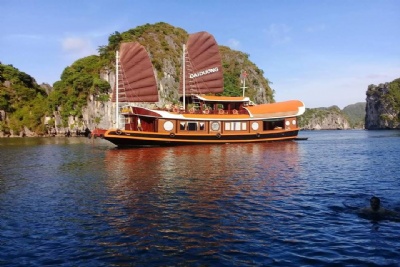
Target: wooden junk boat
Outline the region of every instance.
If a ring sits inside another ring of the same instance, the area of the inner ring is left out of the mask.
[[[299,129],[297,117],[305,112],[305,106],[301,101],[295,100],[265,104],[255,104],[247,97],[231,97],[214,95],[223,92],[223,82],[222,63],[217,44],[213,36],[205,31],[189,35],[188,43],[183,46],[183,68],[179,91],[182,96],[182,102],[179,106],[174,105],[167,109],[155,108],[148,108],[138,102],[155,103],[159,101],[157,85],[152,64],[148,54],[144,47],[136,42],[122,43],[117,55],[116,88],[112,98],[116,103],[117,124],[115,128],[108,130],[103,137],[119,147],[165,145],[200,144],[213,144],[247,142],[259,142],[285,140],[293,140],[297,138]],[[128,103],[120,109],[119,103]],[[119,119],[123,117],[123,123],[119,124]]]

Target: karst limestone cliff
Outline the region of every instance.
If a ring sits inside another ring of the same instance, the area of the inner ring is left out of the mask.
[[[300,117],[299,121],[300,127],[304,130],[345,130],[351,128],[350,124],[348,120],[338,107],[334,106],[329,108],[324,108],[306,109],[306,112]]]
[[[367,101],[366,107],[365,128],[370,130],[383,129],[400,129],[400,119],[399,104],[396,98],[396,88],[390,87],[395,81],[391,83],[387,83],[376,85],[372,85],[368,86],[366,102]]]

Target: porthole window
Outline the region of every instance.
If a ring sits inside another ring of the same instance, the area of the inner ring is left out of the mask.
[[[292,120],[292,124],[295,125],[296,125],[296,120]]]
[[[287,121],[285,122],[286,126],[289,126],[291,124],[289,123],[291,122]]]
[[[211,126],[212,131],[219,131],[220,127],[220,123],[218,122],[213,122],[212,121]]]
[[[165,131],[169,131],[173,130],[173,123],[171,121],[167,121],[163,124],[165,125],[163,126]]]
[[[253,122],[251,125],[252,130],[256,131],[257,130],[259,129],[259,124],[257,122]]]

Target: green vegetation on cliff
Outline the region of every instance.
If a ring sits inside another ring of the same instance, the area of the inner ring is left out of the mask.
[[[395,108],[396,110],[400,112],[400,78],[398,78],[389,83],[388,84],[388,90],[381,90],[383,89],[379,86],[371,85],[368,87],[367,93],[366,93],[368,97],[373,96],[381,98],[382,97],[385,102],[389,103],[391,107]]]
[[[299,124],[300,128],[303,128],[307,126],[307,125],[311,125],[317,123],[321,123],[325,117],[326,117],[330,114],[341,114],[341,112],[340,108],[336,106],[331,106],[333,107],[323,108],[306,108],[306,109],[305,113],[301,116],[299,118]]]
[[[264,103],[257,91],[261,88],[264,88],[265,99],[269,103],[275,102],[273,96],[275,92],[270,88],[270,81],[263,76],[265,73],[249,60],[249,55],[239,51],[232,50],[225,46],[220,46],[220,52],[222,60],[224,75],[224,91],[223,95],[232,96],[240,96],[243,94],[242,85],[239,78],[243,70],[246,70],[248,77],[246,81],[246,90],[245,94],[251,98],[255,103]]]
[[[67,124],[67,120],[69,116],[74,116],[78,118],[82,118],[82,108],[86,106],[89,95],[94,95],[98,101],[108,101],[109,97],[108,93],[110,89],[110,83],[100,79],[100,72],[102,68],[102,60],[97,56],[93,55],[78,60],[64,70],[61,76],[61,80],[54,83],[54,89],[49,96],[49,107],[53,110],[59,110],[65,127]]]
[[[366,103],[360,102],[362,103],[358,103],[346,106],[342,111],[338,106],[333,106],[326,108],[307,108],[304,114],[299,117],[299,126],[304,129],[313,128],[317,125],[323,126],[323,121],[326,121],[328,117],[332,118],[336,118],[332,123],[338,123],[336,128],[341,128],[340,122],[347,121],[350,128],[357,129],[361,129],[364,127],[365,113],[365,109]]]
[[[365,112],[366,107],[366,103],[364,102],[360,102],[350,105],[346,106],[342,111],[347,118],[352,128],[363,128],[364,126],[365,118],[366,110]]]
[[[34,78],[27,74],[10,65],[4,65],[0,63],[0,110],[4,111],[8,114],[7,121],[4,120],[0,121],[0,130],[8,134],[12,129],[15,134],[19,134],[25,126],[30,130],[39,134],[44,133],[45,130],[43,122],[44,116],[49,112],[46,92],[36,82]]]
[[[367,95],[367,102],[365,123],[367,129],[396,129],[400,128],[400,79],[396,79],[389,83],[379,84],[378,86],[374,85],[369,85],[366,95]]]
[[[389,102],[393,108],[397,111],[398,115],[398,119],[400,120],[400,78],[389,83],[389,91],[387,95],[385,95],[385,97]]]

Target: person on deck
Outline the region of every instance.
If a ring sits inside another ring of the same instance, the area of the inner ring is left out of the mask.
[[[137,123],[137,130],[139,131],[143,131],[143,128],[142,127],[140,118],[138,118]]]

